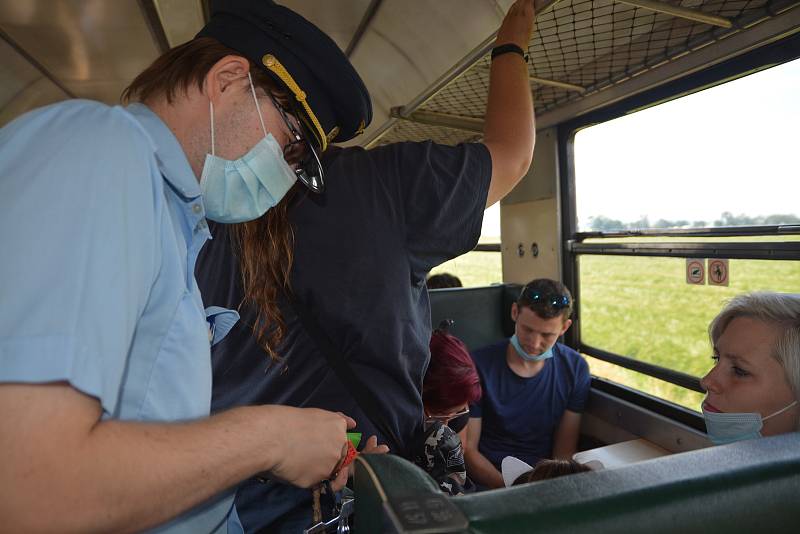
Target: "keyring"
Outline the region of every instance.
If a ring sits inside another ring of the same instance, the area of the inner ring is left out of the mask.
[[[330,479],[336,479],[342,469],[348,467],[354,460],[358,453],[350,440],[348,439],[343,446],[342,451],[342,455],[331,474]]]

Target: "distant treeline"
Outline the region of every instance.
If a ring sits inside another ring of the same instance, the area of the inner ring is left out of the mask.
[[[720,218],[711,222],[705,221],[672,220],[660,219],[652,223],[646,216],[631,222],[624,222],[601,215],[589,217],[589,226],[592,231],[609,231],[678,228],[699,228],[729,226],[781,225],[782,224],[800,224],[800,217],[793,214],[777,214],[765,216],[757,216],[753,217],[741,214],[737,216],[730,212],[723,212]]]

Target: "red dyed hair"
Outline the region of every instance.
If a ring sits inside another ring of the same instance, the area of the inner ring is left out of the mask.
[[[440,330],[435,330],[431,338],[430,345],[431,356],[430,363],[424,378],[422,396],[424,405],[429,414],[443,414],[454,407],[478,401],[481,397],[482,392],[479,377],[475,366],[464,343],[457,338]]]

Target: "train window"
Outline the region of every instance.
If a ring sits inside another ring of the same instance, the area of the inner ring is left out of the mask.
[[[796,126],[800,119],[800,59],[579,131],[575,137],[575,169],[576,197],[579,231],[610,231],[647,228],[708,227],[800,223],[796,200],[800,195],[800,185],[796,169],[800,168],[800,153],[796,148]],[[745,112],[745,102],[755,105]]]
[[[580,293],[581,341],[586,345],[701,378],[711,367],[707,326],[727,299],[744,292],[762,289],[800,293],[800,262],[735,259],[729,260],[729,286],[689,285],[685,281],[686,259],[669,257],[635,257],[584,255],[579,259]],[[692,409],[698,408],[701,395],[691,390],[677,386],[598,360],[589,362],[594,374],[672,401]]]
[[[764,290],[800,293],[800,213],[795,200],[800,194],[796,168],[800,167],[800,153],[795,149],[793,129],[800,119],[800,60],[795,60],[718,86],[580,130],[574,137],[575,199],[578,234],[572,249],[579,306],[578,345],[588,357],[594,374],[696,410],[702,398],[699,380],[711,366],[707,326],[728,298],[746,291]],[[702,267],[702,283],[687,284],[688,260],[696,260]],[[745,113],[742,102],[758,102],[758,108]],[[717,280],[719,263],[712,260],[722,260],[724,279]]]
[[[500,250],[500,203],[498,202],[485,211],[481,235],[479,241],[478,247],[474,250],[438,266],[431,271],[431,275],[441,273],[447,273],[455,275],[461,280],[464,287],[484,286],[502,282],[502,264]]]

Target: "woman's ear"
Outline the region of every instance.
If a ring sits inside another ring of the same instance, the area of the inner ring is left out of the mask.
[[[216,62],[209,71],[204,80],[203,89],[206,96],[216,105],[227,96],[232,94],[233,90],[237,88],[243,88],[248,86],[248,75],[250,67],[250,63],[246,58],[236,55],[228,55]]]

